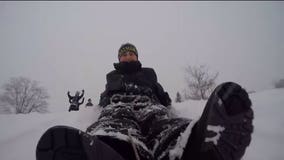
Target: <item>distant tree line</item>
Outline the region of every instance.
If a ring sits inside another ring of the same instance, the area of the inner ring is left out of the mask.
[[[205,65],[200,65],[194,66],[188,65],[185,69],[184,71],[185,75],[186,86],[182,91],[178,91],[176,94],[175,102],[179,103],[185,100],[191,99],[192,100],[204,100],[208,99],[211,93],[212,93],[216,86],[216,79],[218,78],[219,74],[218,72],[212,73],[212,71],[210,75],[209,68]],[[275,89],[276,88],[284,88],[284,79],[281,79],[273,83]],[[248,91],[249,94],[254,93],[256,92],[252,90],[253,91]]]

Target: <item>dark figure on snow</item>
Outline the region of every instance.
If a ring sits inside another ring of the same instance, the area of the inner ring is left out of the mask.
[[[93,105],[93,104],[91,100],[91,98],[89,98],[87,104],[86,102],[86,107],[92,107]]]
[[[38,144],[37,149],[37,160],[50,160],[53,158],[42,158],[47,156],[54,157],[53,160],[62,160],[68,155],[65,159],[78,157],[82,160],[105,160],[109,159],[126,160],[236,160],[240,160],[251,140],[253,113],[251,106],[251,102],[246,91],[238,84],[232,82],[228,82],[218,85],[209,98],[204,110],[199,120],[194,120],[187,118],[181,118],[171,114],[171,100],[168,94],[158,82],[155,71],[151,68],[143,68],[138,60],[138,51],[134,45],[128,43],[122,45],[118,52],[118,56],[119,62],[114,64],[114,70],[106,75],[107,82],[105,90],[101,95],[99,105],[103,107],[101,114],[96,122],[87,128],[86,132],[78,131],[77,129],[68,127],[54,127],[50,129],[43,135]],[[65,139],[64,143],[50,143],[55,141],[60,138]],[[66,144],[73,144],[73,147]]]
[[[84,90],[82,90],[82,92],[81,96],[79,91],[76,91],[75,96],[71,96],[69,90],[67,93],[69,100],[70,105],[69,109],[69,113],[71,111],[77,111],[79,110],[79,106],[84,103],[84,97],[81,102],[79,102],[84,95]]]

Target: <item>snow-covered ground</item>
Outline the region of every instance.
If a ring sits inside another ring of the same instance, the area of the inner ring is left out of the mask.
[[[46,129],[55,125],[66,125],[75,127],[85,131],[87,126],[97,119],[100,111],[98,108],[85,108],[83,106],[79,112],[61,112],[46,114],[40,114],[36,113],[25,115],[0,115],[0,160],[35,160],[35,148],[38,140],[42,134]],[[275,89],[251,94],[250,97],[253,103],[253,108],[255,112],[255,119],[254,123],[255,127],[251,143],[243,159],[246,160],[284,160],[284,155],[283,151],[284,145],[284,106],[283,108],[284,100],[284,89]],[[206,101],[187,101],[185,102],[173,105],[177,114],[183,117],[187,117],[197,119],[201,114]],[[68,106],[66,106],[67,111]]]

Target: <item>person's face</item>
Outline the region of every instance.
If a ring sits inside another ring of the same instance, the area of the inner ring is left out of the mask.
[[[126,62],[137,61],[138,59],[134,52],[128,51],[123,53],[122,53],[121,57],[119,59],[120,62]]]

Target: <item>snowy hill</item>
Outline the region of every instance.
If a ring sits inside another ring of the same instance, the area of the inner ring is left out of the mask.
[[[85,108],[83,106],[79,112],[62,112],[46,114],[40,114],[36,113],[25,115],[0,115],[0,152],[1,160],[35,160],[35,148],[38,140],[44,131],[48,128],[55,125],[68,125],[85,130],[88,125],[95,121],[98,117],[100,111],[101,110],[95,107],[91,108]],[[284,160],[284,155],[283,151],[284,145],[284,115],[283,117],[284,110],[283,106],[284,102],[284,89],[275,89],[256,93],[249,95],[253,103],[253,108],[255,112],[255,122],[254,120],[255,130],[252,141],[243,159],[246,160]],[[201,115],[204,106],[206,102],[204,101],[187,101],[179,104],[173,104],[176,113],[181,116],[196,119]],[[67,111],[68,106],[66,108]]]

